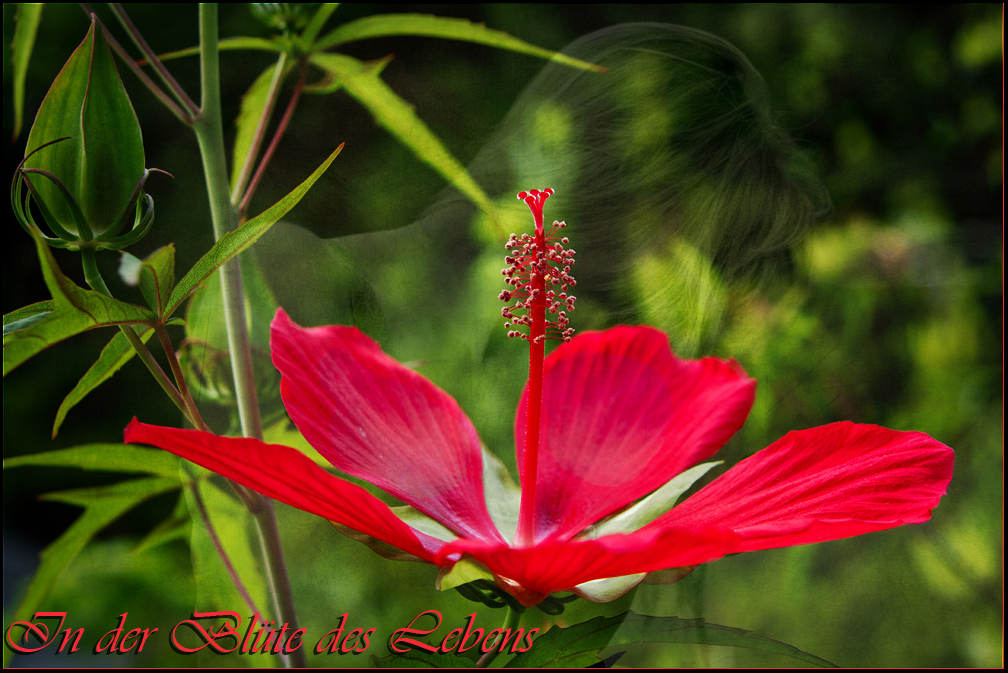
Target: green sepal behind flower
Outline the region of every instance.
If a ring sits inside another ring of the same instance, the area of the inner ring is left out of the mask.
[[[68,243],[86,243],[97,237],[103,241],[117,235],[127,220],[132,220],[147,175],[141,131],[136,115],[118,73],[102,29],[94,17],[87,35],[57,76],[38,111],[27,142],[25,162],[21,171],[50,228]],[[62,138],[67,139],[37,150],[44,145]],[[96,247],[119,247],[113,244]]]

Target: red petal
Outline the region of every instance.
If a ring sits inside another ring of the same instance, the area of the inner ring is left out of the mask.
[[[482,456],[477,432],[454,399],[420,375],[382,353],[379,345],[354,327],[331,326],[305,329],[295,325],[281,309],[272,323],[271,341],[273,362],[282,374],[281,392],[288,413],[307,441],[340,470],[376,485],[438,521],[460,536],[489,540],[502,539],[487,511],[482,482]]]
[[[602,332],[586,333],[561,346],[547,358],[544,373],[541,442],[538,459],[535,540],[570,537],[596,521],[651,492],[687,468],[715,453],[742,425],[754,400],[755,384],[735,362],[708,358],[698,361],[679,360],[671,353],[666,336],[650,327],[619,327]],[[527,389],[520,402],[515,426],[518,466],[523,465]]]
[[[437,563],[444,565],[464,551],[483,564],[494,574],[514,581],[526,591],[512,591],[524,604],[534,604],[550,593],[571,589],[579,584],[592,580],[697,564],[719,558],[738,542],[733,534],[716,530],[688,530],[667,528],[637,531],[628,535],[617,534],[591,540],[568,541],[550,540],[531,547],[512,548],[506,545],[459,539],[447,544],[438,554]]]
[[[143,443],[164,449],[235,481],[269,497],[375,537],[424,560],[433,562],[434,554],[445,543],[408,527],[386,505],[362,488],[330,475],[297,450],[283,445],[267,444],[256,439],[221,437],[210,433],[148,425],[134,419],[124,431],[124,442],[129,443]]]
[[[646,527],[716,527],[738,533],[742,538],[733,552],[758,550],[837,539],[928,520],[952,478],[954,451],[923,433],[895,431],[876,426],[843,422],[789,433],[770,446],[748,458]]]

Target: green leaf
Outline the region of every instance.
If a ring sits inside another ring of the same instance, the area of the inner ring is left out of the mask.
[[[8,342],[7,335],[20,330],[25,329],[35,323],[46,318],[54,309],[56,304],[51,300],[45,300],[15,310],[3,316],[4,336],[4,346]]]
[[[215,546],[199,511],[202,503],[216,535],[259,611],[267,613],[272,612],[266,580],[263,574],[258,539],[253,532],[255,525],[247,509],[228,491],[224,491],[213,481],[200,479],[196,484],[201,501],[197,501],[192,488],[185,489],[185,498],[193,524],[190,545],[192,551],[193,569],[197,584],[197,605],[214,606],[218,609],[244,611],[249,608],[237,589]],[[199,468],[195,468],[200,472],[207,472]]]
[[[176,468],[176,478],[147,478],[117,483],[112,485],[47,494],[44,499],[78,505],[85,508],[84,513],[54,542],[40,553],[41,563],[27,590],[24,598],[14,612],[16,617],[26,617],[34,614],[64,571],[95,535],[127,511],[149,498],[179,488]],[[5,666],[9,660],[11,653],[7,649],[4,654]]]
[[[23,116],[25,84],[27,71],[41,17],[42,9],[45,3],[19,3],[15,19],[16,24],[14,36],[11,47],[13,52],[13,66],[14,76],[13,80],[14,122],[13,139],[16,140],[20,133],[23,123]]]
[[[389,88],[380,78],[379,73],[385,62],[366,64],[351,57],[338,54],[319,53],[310,56],[310,62],[325,71],[333,80],[341,85],[374,115],[375,119],[419,158],[437,171],[489,215],[494,218],[495,209],[483,190],[415,113],[412,107]]]
[[[220,238],[215,244],[186,274],[175,287],[169,299],[164,315],[169,317],[193,290],[197,287],[211,274],[230,259],[251,246],[276,222],[294,207],[326,170],[344,146],[340,145],[309,177],[291,192],[261,214]]]
[[[607,72],[606,68],[582,61],[529,44],[504,32],[490,29],[481,24],[475,24],[465,19],[441,17],[421,14],[389,14],[366,17],[341,25],[316,42],[315,48],[321,50],[344,43],[364,39],[396,35],[410,35],[442,38],[477,43],[552,60],[575,68],[600,72]]]
[[[275,64],[266,68],[256,79],[242,97],[240,112],[235,120],[236,134],[233,147],[230,187],[234,189],[250,148],[264,108],[267,102],[267,97],[276,69]]]
[[[312,17],[305,28],[300,37],[302,42],[308,45],[312,45],[316,37],[332,14],[338,7],[340,3],[321,3],[317,11]]]
[[[53,296],[55,310],[46,318],[22,330],[5,337],[3,372],[4,376],[29,358],[53,344],[90,329],[121,324],[138,324],[151,325],[157,321],[157,316],[148,309],[123,302],[94,291],[80,288],[61,272],[48,246],[36,235],[36,245],[46,284]]]
[[[112,472],[142,473],[180,480],[179,459],[168,452],[136,446],[106,443],[108,444],[91,444],[53,451],[14,457],[3,460],[3,469],[25,466],[75,467],[83,469]]]
[[[191,534],[191,521],[184,498],[180,498],[173,513],[154,528],[130,551],[134,554],[138,555],[163,544],[179,539],[188,540]]]
[[[143,261],[139,273],[139,286],[148,304],[160,318],[164,316],[164,310],[174,286],[174,258],[175,250],[173,244],[169,244],[154,252]]]
[[[676,617],[653,617],[627,612],[614,617],[599,617],[566,628],[554,627],[537,638],[529,651],[519,654],[504,666],[509,668],[528,667],[583,667],[598,663],[600,651],[606,647],[649,642],[700,644],[748,648],[787,656],[819,667],[835,667],[831,663],[787,644],[757,635],[747,630],[705,623],[704,619],[683,619]]]
[[[64,399],[57,412],[51,436],[55,438],[68,412],[89,394],[94,389],[113,375],[136,354],[123,333],[119,331],[110,341],[103,350],[97,361],[92,365],[76,385]],[[154,333],[153,328],[145,328],[137,333],[142,342],[146,343]]]

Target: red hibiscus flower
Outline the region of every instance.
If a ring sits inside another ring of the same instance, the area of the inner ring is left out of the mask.
[[[518,407],[515,430],[521,489],[514,485],[502,464],[481,446],[477,432],[455,400],[419,374],[388,357],[375,342],[353,327],[300,328],[280,309],[272,325],[272,358],[282,376],[281,393],[288,412],[305,439],[339,470],[372,483],[409,506],[393,509],[360,487],[332,475],[294,448],[196,431],[150,426],[134,420],[125,430],[125,441],[159,446],[270,497],[352,529],[388,556],[390,544],[400,559],[414,557],[448,570],[460,561],[483,571],[527,606],[554,592],[570,589],[592,600],[613,600],[652,572],[673,569],[664,579],[680,578],[693,566],[733,553],[826,541],[928,520],[952,476],[954,451],[926,435],[846,422],[793,432],[741,462],[673,508],[676,499],[714,464],[696,465],[714,454],[741,427],[754,400],[755,384],[735,361],[678,359],[663,334],[649,327],[622,327],[571,337],[557,305],[574,304],[566,292],[570,260],[542,229],[542,203],[551,191],[529,193],[538,230],[508,262],[518,304],[504,313],[517,326],[529,327],[530,379]],[[543,340],[553,331],[568,341],[543,358]],[[558,316],[556,325],[543,321],[544,308]]]

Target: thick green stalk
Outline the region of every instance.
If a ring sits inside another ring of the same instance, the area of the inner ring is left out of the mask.
[[[215,238],[219,238],[238,226],[238,214],[230,200],[227,168],[224,148],[220,93],[217,6],[208,4],[200,4],[200,32],[202,99],[201,111],[193,126],[201,152],[209,198]],[[244,314],[244,295],[239,262],[236,256],[220,269],[225,320],[235,384],[235,392],[243,435],[262,440],[262,426],[253,374],[250,342]],[[275,613],[293,632],[299,628],[295,608],[272,501],[260,496],[260,506],[252,510],[256,520]],[[285,663],[298,667],[307,667],[304,648],[298,648]]]
[[[501,628],[507,633],[518,627],[522,613],[508,606],[504,622]],[[490,651],[485,653],[477,662],[476,667],[483,668],[488,667],[500,653],[501,648],[495,641],[495,646]],[[498,639],[506,638],[503,632]]]

